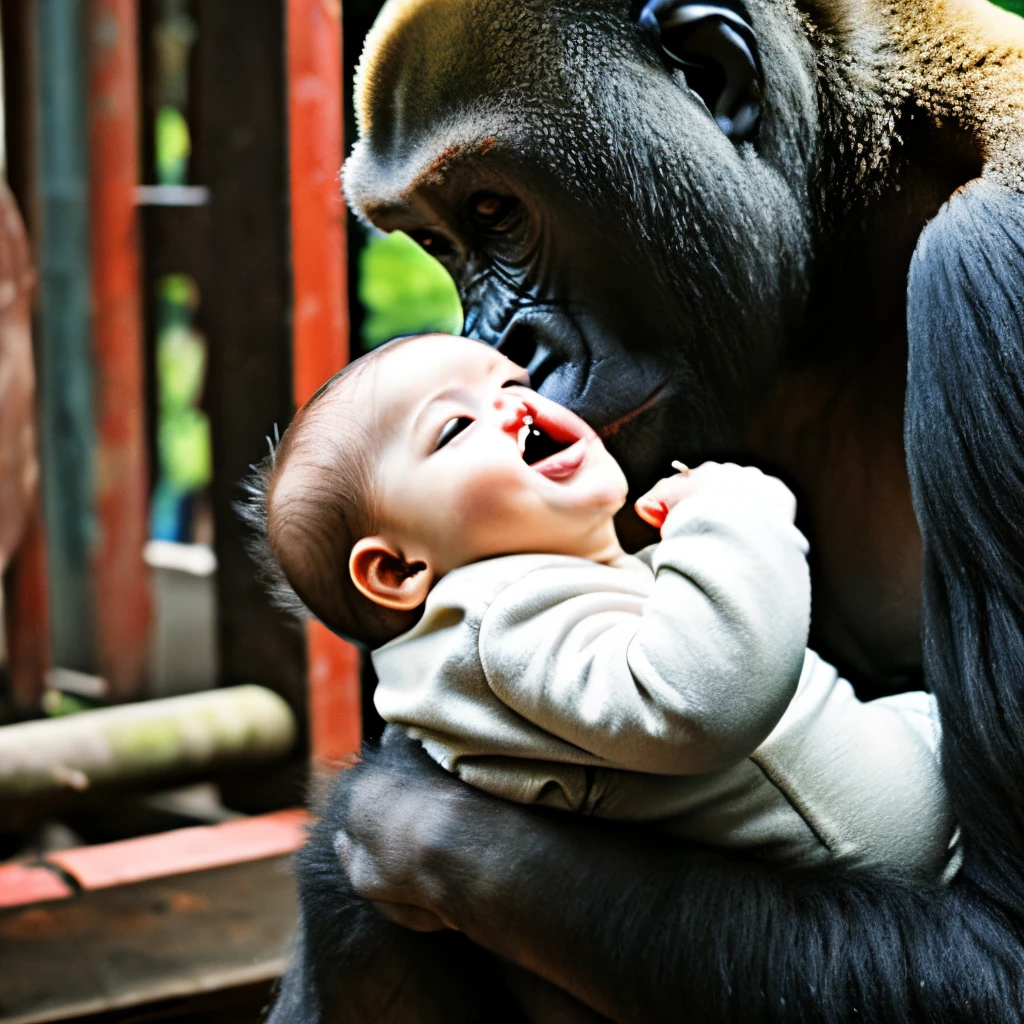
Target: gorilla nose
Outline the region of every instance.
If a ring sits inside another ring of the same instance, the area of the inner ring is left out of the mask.
[[[496,348],[514,362],[526,369],[530,378],[530,387],[540,392],[542,384],[564,363],[573,357],[571,351],[557,351],[565,346],[553,344],[559,340],[550,336],[558,316],[537,309],[517,315],[503,333],[497,344]]]

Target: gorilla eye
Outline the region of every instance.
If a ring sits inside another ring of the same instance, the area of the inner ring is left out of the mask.
[[[498,233],[508,231],[512,225],[513,216],[518,204],[514,198],[483,192],[472,196],[469,203],[469,214],[474,226],[481,230]]]
[[[439,259],[452,254],[455,249],[448,239],[438,233],[427,230],[415,230],[408,233],[410,238],[423,248],[427,253]]]
[[[705,4],[698,0],[649,0],[641,10],[638,21],[641,28],[655,35],[665,57],[685,75],[688,85],[702,100],[726,136],[734,143],[754,138],[760,117],[761,73],[756,38],[745,13],[730,0],[713,0]]]

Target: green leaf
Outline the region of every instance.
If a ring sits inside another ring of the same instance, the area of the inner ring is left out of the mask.
[[[396,336],[430,332],[459,333],[462,327],[463,315],[456,288],[450,276],[440,263],[428,255],[404,233],[396,232],[369,240],[360,257],[360,297],[367,311],[363,329],[363,341],[366,348],[372,348]]]

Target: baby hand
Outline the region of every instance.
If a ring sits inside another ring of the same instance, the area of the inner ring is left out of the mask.
[[[693,471],[679,462],[673,462],[672,466],[679,471],[675,476],[664,478],[634,503],[634,507],[639,517],[652,526],[660,530],[671,509],[677,504],[697,492],[698,482]]]
[[[663,479],[634,505],[639,516],[651,525],[660,529],[672,508],[681,501],[698,493],[719,493],[725,500],[748,503],[756,502],[765,507],[773,508],[791,522],[795,519],[796,501],[789,489],[780,481],[753,467],[708,462],[691,471],[677,463],[672,464],[681,470],[678,475]]]

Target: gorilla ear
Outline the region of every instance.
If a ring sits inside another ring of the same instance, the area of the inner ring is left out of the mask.
[[[682,70],[691,89],[699,95],[726,136],[735,143],[751,140],[755,136],[760,117],[762,76],[755,35],[744,11],[729,0],[721,0],[705,3],[698,0],[648,0],[637,19],[641,28],[656,34],[662,51],[673,64]]]

